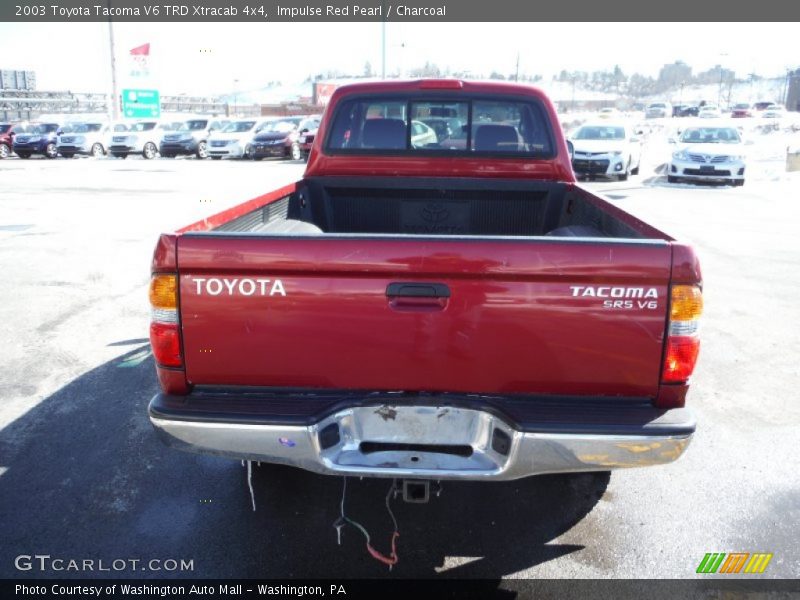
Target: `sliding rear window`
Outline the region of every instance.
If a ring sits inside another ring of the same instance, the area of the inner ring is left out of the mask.
[[[325,147],[329,153],[375,154],[412,154],[423,153],[457,155],[521,156],[543,158],[552,158],[554,145],[545,112],[537,101],[510,99],[493,99],[423,100],[391,98],[353,98],[342,103],[336,110]]]

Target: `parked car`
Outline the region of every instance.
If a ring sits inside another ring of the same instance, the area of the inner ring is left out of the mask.
[[[258,160],[267,157],[281,157],[299,160],[303,157],[299,139],[302,132],[307,132],[318,127],[319,123],[319,116],[304,117],[300,116],[274,118],[253,138],[251,158]]]
[[[673,183],[683,180],[698,181],[719,181],[738,186],[743,185],[745,180],[746,156],[743,140],[738,130],[734,127],[710,126],[708,127],[690,127],[683,131],[678,140],[670,140],[676,147],[672,154],[672,158],[668,166],[668,182]]]
[[[15,126],[10,123],[0,123],[0,159],[4,159],[10,157],[13,151],[15,132]]]
[[[165,131],[160,142],[159,149],[161,156],[165,158],[173,158],[179,155],[193,155],[200,159],[208,158],[208,140],[212,132],[221,130],[230,121],[226,120],[205,118],[189,119],[178,125],[174,131]]]
[[[697,104],[679,104],[673,106],[673,117],[694,117],[698,115],[700,108]]]
[[[411,120],[411,144],[412,148],[423,148],[429,145],[435,145],[438,143],[439,139],[434,129],[420,120]]]
[[[782,119],[786,117],[786,111],[784,107],[776,104],[773,104],[764,109],[762,113],[761,112],[761,117],[767,119]]]
[[[709,118],[719,118],[723,115],[720,110],[716,105],[712,104],[707,104],[699,109],[698,117],[706,119]]]
[[[753,107],[755,111],[759,112],[763,111],[774,104],[774,102],[770,101],[760,101],[755,103],[754,103]]]
[[[108,124],[101,122],[87,122],[83,123],[74,123],[64,127],[61,134],[58,138],[57,146],[59,154],[65,158],[71,158],[76,155],[84,155],[96,157],[102,157],[106,154],[105,142],[110,129]]]
[[[300,132],[298,140],[303,160],[307,160],[311,151],[319,126],[319,121],[317,125],[304,133]]]
[[[748,103],[737,103],[732,106],[731,112],[731,118],[748,118],[753,116],[753,107]]]
[[[152,258],[150,339],[160,390],[149,403],[149,418],[160,439],[173,448],[245,461],[250,475],[258,462],[282,464],[335,476],[396,478],[406,501],[427,502],[436,480],[512,480],[540,474],[598,471],[672,463],[685,452],[695,431],[695,419],[684,403],[698,354],[702,288],[701,269],[693,249],[576,183],[553,104],[538,88],[504,82],[422,81],[343,85],[333,93],[303,177],[216,215],[160,236]],[[408,144],[414,105],[431,103],[431,88],[437,97],[464,108],[466,130],[477,132],[469,146],[427,153]],[[495,121],[472,122],[485,110]],[[392,111],[398,104],[412,106],[405,114]],[[173,479],[184,469],[175,461]]]
[[[215,160],[226,158],[250,158],[252,154],[252,144],[254,136],[264,130],[273,119],[255,118],[233,120],[221,129],[210,134],[208,142],[208,155]]]
[[[574,147],[572,164],[575,174],[579,176],[594,176],[615,177],[621,181],[626,180],[630,174],[635,175],[639,173],[641,157],[641,140],[626,123],[589,123],[581,126],[569,137]]]
[[[109,154],[118,158],[126,158],[130,155],[140,154],[144,159],[154,159],[158,154],[158,147],[165,130],[156,120],[143,120],[125,124],[125,131],[118,131],[119,124],[115,125],[115,130],[111,136],[111,142],[108,149]]]
[[[621,116],[619,112],[616,108],[610,107],[601,108],[598,112],[598,118],[603,119],[617,119]]]
[[[645,118],[663,118],[672,116],[672,108],[669,102],[655,102],[648,105],[645,112]]]
[[[24,130],[17,133],[14,140],[14,151],[21,159],[27,159],[34,155],[42,155],[49,159],[55,159],[58,155],[57,143],[60,126],[58,123],[48,122],[46,123],[32,123],[25,126]]]

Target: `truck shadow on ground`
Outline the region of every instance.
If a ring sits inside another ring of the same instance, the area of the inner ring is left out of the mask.
[[[499,578],[583,549],[581,545],[550,543],[585,517],[601,498],[609,482],[608,473],[537,477],[509,483],[444,483],[441,496],[425,504],[392,503],[399,525],[398,553],[401,561],[391,571],[368,555],[362,534],[352,526],[343,530],[340,546],[333,525],[339,515],[343,480],[273,465],[255,468],[253,480],[257,510],[253,513],[245,470],[238,461],[178,452],[161,445],[147,420],[147,403],[156,390],[153,362],[141,340],[128,340],[135,349],[77,378],[0,431],[0,492],[0,577],[132,577],[251,578],[466,577]],[[349,478],[345,513],[368,528],[375,548],[388,555],[392,524],[384,502],[390,480]],[[16,556],[36,554],[64,559],[62,570],[15,567]],[[68,560],[94,560],[90,570],[67,570]],[[171,569],[168,560],[191,561],[191,569]]]

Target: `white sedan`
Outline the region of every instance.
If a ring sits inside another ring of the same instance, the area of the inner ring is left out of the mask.
[[[572,166],[576,175],[592,177],[596,176],[615,177],[621,181],[626,180],[629,175],[635,175],[639,172],[641,156],[641,142],[628,125],[608,122],[581,125],[569,138],[574,147]]]
[[[725,126],[709,126],[707,127],[690,127],[683,131],[678,140],[670,140],[675,146],[668,168],[668,182],[675,183],[682,180],[699,181],[719,181],[739,186],[744,185],[746,165],[746,159],[743,141],[737,128]]]

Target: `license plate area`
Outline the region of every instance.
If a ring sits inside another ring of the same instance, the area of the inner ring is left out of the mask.
[[[386,404],[342,410],[326,419],[317,426],[320,443],[320,457],[327,467],[335,471],[368,473],[375,476],[400,477],[410,476],[440,479],[461,477],[465,474],[496,474],[503,471],[513,453],[513,446],[517,437],[514,430],[502,419],[483,411],[446,406],[398,406]],[[339,433],[332,438],[337,442],[330,446],[323,438],[330,440],[332,429]]]

